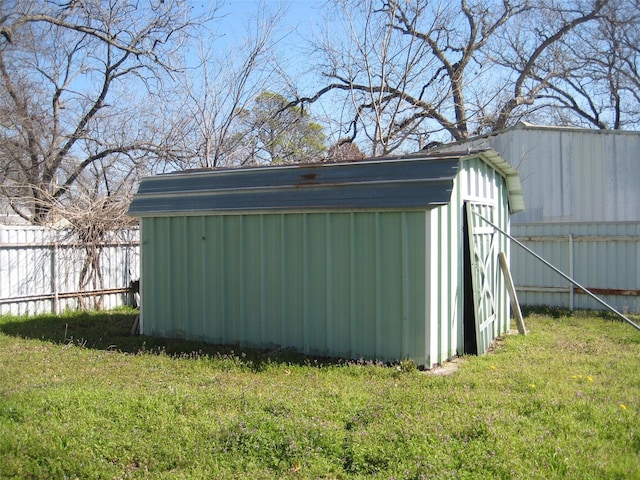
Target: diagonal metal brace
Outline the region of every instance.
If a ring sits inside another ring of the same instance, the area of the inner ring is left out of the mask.
[[[571,283],[585,292],[589,296],[618,316],[623,320],[638,330],[640,330],[640,326],[596,295],[550,263],[525,245],[495,224],[477,212],[472,212],[478,217],[504,235],[536,258],[542,262]]]

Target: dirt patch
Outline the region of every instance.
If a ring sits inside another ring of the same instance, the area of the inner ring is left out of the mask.
[[[423,371],[426,374],[446,376],[451,375],[456,372],[459,367],[465,360],[461,357],[455,357],[449,361],[433,367],[432,369]],[[491,354],[501,347],[504,342],[504,337],[507,335],[517,335],[518,331],[514,329],[511,329],[503,335],[495,338],[488,348],[485,354]]]
[[[425,370],[424,373],[432,375],[447,376],[454,374],[462,363],[464,362],[464,359],[456,357],[445,363],[438,365],[433,368],[429,370]]]

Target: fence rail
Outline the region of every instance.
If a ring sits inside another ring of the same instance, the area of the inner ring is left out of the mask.
[[[139,229],[132,229],[110,232],[100,243],[90,244],[79,241],[71,230],[40,227],[0,227],[0,314],[23,315],[49,313],[57,314],[66,309],[89,308],[114,308],[131,302],[130,285],[132,280],[139,278]]]

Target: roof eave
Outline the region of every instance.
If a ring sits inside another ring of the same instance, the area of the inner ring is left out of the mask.
[[[497,151],[490,149],[484,149],[469,152],[463,159],[467,159],[480,157],[484,161],[494,167],[505,179],[507,187],[509,199],[509,210],[511,214],[519,213],[525,211],[525,204],[520,177],[517,170],[506,161]]]

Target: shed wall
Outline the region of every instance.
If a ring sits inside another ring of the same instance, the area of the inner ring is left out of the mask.
[[[464,204],[468,202],[478,206],[478,210],[503,229],[509,231],[509,208],[507,187],[504,178],[493,168],[479,158],[471,158],[461,162],[458,174],[455,179],[450,203],[429,211],[428,220],[427,251],[431,264],[426,267],[430,280],[429,285],[426,324],[430,332],[428,350],[431,355],[431,365],[438,364],[464,352],[464,304],[465,300],[463,262],[463,226]],[[483,353],[494,338],[508,331],[510,323],[510,305],[504,282],[498,266],[497,254],[502,250],[509,257],[510,245],[506,237],[494,231],[492,238],[494,245],[488,259],[487,286],[493,294],[492,305],[496,318],[481,335],[479,343]]]
[[[234,343],[250,346],[289,346],[310,354],[372,358],[389,362],[409,357],[420,363],[428,363],[426,349],[430,334],[425,325],[425,311],[428,305],[429,259],[425,248],[431,216],[425,211],[385,212],[258,214],[153,218],[143,218],[143,275],[142,291],[145,334],[200,339],[215,343]]]
[[[286,346],[311,354],[394,361],[407,358],[430,367],[463,352],[464,341],[463,220],[465,201],[482,206],[481,211],[502,228],[509,231],[509,197],[505,180],[495,169],[477,157],[461,161],[448,204],[428,209],[395,211],[257,212],[142,218],[142,326],[144,334],[259,347]],[[506,239],[494,231],[495,248],[491,252],[487,276],[496,317],[482,337],[482,350],[509,327],[509,303],[497,263],[498,251],[510,252]]]
[[[454,186],[454,198],[458,198],[457,203],[461,205],[466,202],[476,206],[476,211],[505,231],[510,233],[510,222],[509,197],[504,179],[497,171],[478,158],[471,158],[463,162]],[[490,239],[491,244],[485,246],[484,250],[489,257],[482,260],[488,265],[485,274],[486,287],[492,294],[493,309],[496,316],[496,321],[490,324],[486,330],[482,333],[480,341],[480,352],[485,351],[494,338],[508,331],[510,324],[510,304],[504,280],[498,265],[497,254],[503,251],[510,259],[511,249],[509,239],[493,229]],[[463,302],[456,306],[461,309],[458,314],[459,322],[463,322]],[[459,345],[463,345],[463,329],[459,328]],[[462,278],[462,260],[457,270]],[[491,226],[481,220],[478,225],[486,227]],[[457,220],[462,226],[462,218]],[[458,212],[463,212],[461,207]],[[462,243],[458,248],[462,249]],[[462,259],[462,253],[458,258]]]

